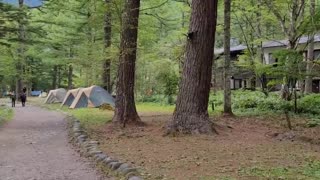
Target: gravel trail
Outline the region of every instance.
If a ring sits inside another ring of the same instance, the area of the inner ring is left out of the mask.
[[[110,178],[104,178],[95,171],[87,160],[79,156],[68,142],[66,123],[64,120],[64,115],[58,112],[50,111],[37,107],[29,105],[25,107],[21,107],[21,104],[16,104],[14,119],[7,124],[0,128],[0,180],[93,180],[112,179]]]

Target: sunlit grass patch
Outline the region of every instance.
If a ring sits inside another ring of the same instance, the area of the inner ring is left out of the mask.
[[[241,176],[253,176],[259,178],[265,178],[272,179],[276,178],[285,179],[320,179],[320,161],[307,161],[303,166],[298,168],[296,167],[258,167],[242,168],[239,172]]]
[[[67,112],[71,114],[80,120],[81,124],[84,128],[89,130],[97,128],[102,126],[111,121],[113,116],[113,111],[106,110],[102,110],[95,108],[82,108],[78,109],[68,109]]]

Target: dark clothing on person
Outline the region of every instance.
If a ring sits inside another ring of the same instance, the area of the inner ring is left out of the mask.
[[[15,107],[15,104],[16,98],[14,94],[12,95],[11,96],[12,107]]]
[[[24,93],[22,93],[20,97],[22,104],[23,108],[25,106],[26,98],[26,94]]]

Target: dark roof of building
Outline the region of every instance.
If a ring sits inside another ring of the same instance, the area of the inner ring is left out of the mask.
[[[238,46],[231,47],[230,50],[232,52],[238,51],[242,51],[248,48],[246,47],[248,46],[242,45],[236,45]],[[224,48],[218,48],[220,49],[215,49],[215,54],[222,54],[224,52]]]
[[[264,48],[279,47],[286,46],[288,44],[288,40],[277,40],[279,41],[275,40],[271,40],[273,41],[264,42],[263,45]],[[304,36],[299,39],[299,44],[304,44],[308,42],[309,38],[308,36]],[[314,41],[316,42],[320,42],[320,35],[315,35],[314,38],[315,38]]]
[[[278,47],[286,46],[288,44],[288,40],[272,40],[263,43],[263,48],[267,48]],[[242,51],[248,48],[244,45],[236,45],[238,46],[231,47],[230,50],[231,52]],[[304,44],[308,42],[309,38],[308,36],[304,36],[300,38],[299,43],[300,44]],[[223,54],[224,50],[225,49],[221,48],[219,49],[215,49],[215,54]],[[315,36],[314,42],[320,42],[320,34],[316,35]]]

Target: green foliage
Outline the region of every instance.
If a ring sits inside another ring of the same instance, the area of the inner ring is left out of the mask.
[[[179,79],[175,72],[171,71],[168,72],[164,72],[160,73],[158,78],[160,79],[160,83],[161,81],[164,85],[164,89],[163,93],[168,97],[168,104],[173,104],[174,102],[173,97],[171,96],[176,95],[178,87],[178,83]]]
[[[287,101],[280,98],[280,92],[272,92],[267,96],[263,93],[259,91],[237,90],[232,92],[232,103],[233,111],[236,115],[243,116],[266,116],[283,115],[284,111],[290,112],[294,111],[294,101]],[[303,96],[297,92],[298,101],[297,99],[298,114],[295,116],[303,117],[306,121],[306,126],[311,127],[320,126],[320,120],[319,116],[320,110],[320,94],[312,94]],[[221,111],[223,106],[223,94],[220,90],[214,94],[210,94],[209,111],[210,115],[221,115]],[[212,101],[215,106],[214,111],[211,111],[211,107]]]
[[[232,98],[233,102],[233,108],[237,111],[249,111],[252,109],[256,109],[262,111],[278,111],[282,110],[287,107],[286,102],[285,102],[278,97],[280,96],[275,93],[270,93],[268,97],[265,96],[265,94],[259,91],[249,91],[245,90],[247,91],[235,91]]]
[[[274,53],[273,56],[278,59],[277,63],[273,65],[272,70],[268,73],[271,75],[285,77],[288,79],[299,79],[304,78],[302,71],[304,66],[303,61],[303,54],[295,50],[285,49],[281,50],[279,50]],[[292,73],[292,72],[296,72],[297,73]]]
[[[309,94],[311,95],[307,95],[298,100],[298,111],[302,113],[319,114],[320,114],[320,95],[318,94]]]

